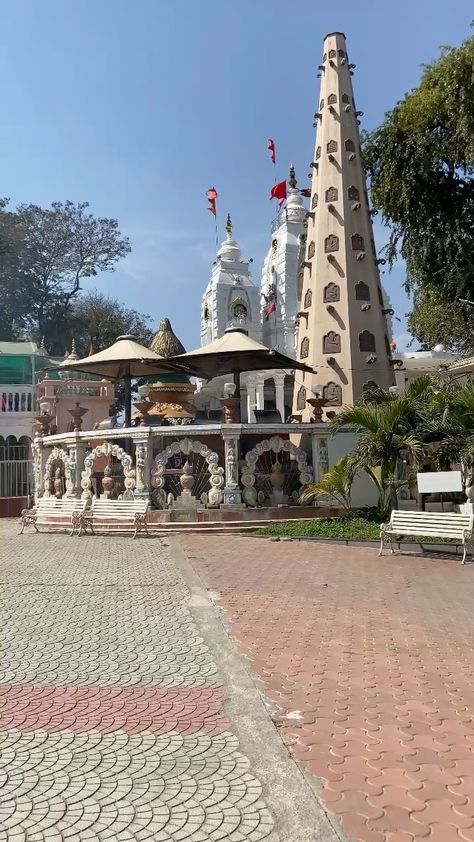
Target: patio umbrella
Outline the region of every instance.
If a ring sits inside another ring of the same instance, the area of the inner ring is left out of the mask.
[[[154,372],[159,373],[176,371],[176,367],[164,360],[160,355],[137,342],[132,335],[123,335],[118,337],[115,343],[104,350],[79,360],[66,359],[58,366],[56,370],[64,369],[98,375],[114,381],[123,380],[125,385],[125,427],[129,427],[131,423],[131,379],[151,374],[149,365],[152,364]]]
[[[235,396],[240,398],[240,374],[244,372],[277,369],[296,369],[313,373],[312,368],[277,351],[269,349],[264,345],[249,337],[245,331],[240,328],[229,328],[222,337],[211,343],[193,351],[168,358],[168,362],[184,368],[190,374],[208,379],[228,373],[233,375],[236,388]]]

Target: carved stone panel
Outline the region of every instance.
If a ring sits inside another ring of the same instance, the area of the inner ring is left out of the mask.
[[[333,139],[327,143],[327,152],[328,154],[332,154],[337,153],[338,149],[338,145],[336,141]]]
[[[377,383],[373,380],[369,380],[363,385],[362,390],[363,394],[369,393],[373,391],[378,389],[378,387]]]
[[[306,309],[312,306],[312,291],[309,289],[307,289],[305,294],[304,301],[304,308]]]
[[[376,348],[375,337],[370,331],[364,331],[359,334],[359,347],[361,352],[375,352]]]
[[[309,339],[308,337],[304,337],[301,343],[300,350],[300,357],[301,359],[305,359],[308,357],[309,353]]]
[[[359,281],[355,286],[355,294],[356,300],[363,301],[370,301],[370,290],[367,284],[363,281]]]
[[[301,386],[297,394],[297,401],[296,405],[298,410],[302,410],[305,409],[306,403],[306,390],[304,386]]]
[[[345,150],[349,152],[355,152],[356,150],[355,145],[352,139],[346,139],[345,142]]]
[[[331,186],[326,190],[325,197],[326,202],[334,202],[338,200],[338,191],[336,187],[335,186]]]
[[[341,386],[332,381],[323,387],[323,396],[325,400],[326,406],[340,406],[342,403],[342,391]]]
[[[341,347],[341,342],[340,335],[333,331],[329,331],[323,338],[323,353],[328,354],[340,353]]]
[[[357,251],[364,251],[364,241],[363,237],[359,234],[353,234],[351,237],[351,244],[352,250]]]
[[[333,59],[337,57],[337,54],[335,49],[331,49],[330,51],[329,49],[328,55],[329,59]]]
[[[318,203],[318,194],[314,192],[311,205],[312,209],[314,209],[317,207]]]
[[[340,49],[339,48],[338,53],[339,57],[344,58],[345,58],[345,54],[344,50]]]
[[[333,234],[328,236],[325,240],[325,253],[335,252],[339,250],[339,239],[337,235],[333,235]]]
[[[314,257],[315,251],[315,242],[313,241],[311,241],[308,247],[308,258],[310,259]]]
[[[338,285],[334,283],[330,283],[324,288],[323,295],[323,299],[324,303],[336,302],[340,300],[340,289]]]
[[[336,94],[332,93],[328,96],[328,105],[333,105],[337,103],[337,98]]]
[[[358,189],[354,186],[349,186],[348,191],[348,196],[349,200],[355,201],[359,201],[360,197],[360,194]]]
[[[350,101],[350,100],[349,96],[345,93],[343,93],[341,97],[342,102],[345,103],[349,103]]]

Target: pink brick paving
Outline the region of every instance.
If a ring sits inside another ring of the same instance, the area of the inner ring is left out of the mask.
[[[321,797],[328,810],[338,817],[348,837],[363,842],[474,842],[474,565],[461,566],[453,561],[402,556],[378,559],[375,550],[308,543],[269,542],[253,538],[182,536],[181,543],[207,588],[218,593],[235,642],[249,660],[252,671],[264,682],[264,694],[277,706],[273,718],[292,754],[322,783]]]
[[[120,730],[130,735],[146,731],[160,735],[174,730],[181,734],[193,734],[201,730],[207,734],[216,735],[225,731],[229,724],[227,719],[219,713],[226,696],[224,692],[211,688],[182,688],[168,689],[137,687],[55,686],[0,685],[0,731],[16,728],[26,731],[41,729],[51,733],[66,729],[78,734],[92,729],[104,733]]]

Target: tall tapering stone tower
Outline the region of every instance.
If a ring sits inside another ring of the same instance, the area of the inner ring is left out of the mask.
[[[354,102],[351,77],[353,66],[349,62],[344,34],[335,32],[325,36],[322,63],[319,68],[321,77],[321,94],[315,118],[316,146],[312,169],[312,189],[308,221],[306,254],[300,311],[297,356],[316,369],[317,375],[297,376],[295,385],[293,411],[307,421],[313,412],[306,402],[316,385],[322,386],[328,412],[357,401],[365,389],[376,384],[386,388],[394,383],[390,362],[390,349],[376,254],[360,147],[358,112]]]

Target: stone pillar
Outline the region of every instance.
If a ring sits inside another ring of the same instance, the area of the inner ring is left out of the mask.
[[[152,440],[148,432],[146,438],[135,440],[135,483],[134,496],[139,497],[148,497],[150,493],[151,485],[152,457]]]
[[[84,461],[87,454],[87,445],[77,436],[75,440],[72,444],[68,444],[68,454],[65,467],[66,483],[66,492],[65,496],[68,498],[81,499],[82,491],[81,480],[82,472],[84,469]]]
[[[238,435],[224,435],[225,464],[224,506],[233,506],[237,505],[242,506],[242,496],[239,481],[239,445],[240,443]]]
[[[37,435],[32,443],[33,461],[34,483],[34,495],[35,503],[44,495],[44,475],[48,453],[43,443],[43,439]]]
[[[249,423],[255,423],[255,419],[256,420],[254,411],[256,404],[256,386],[255,382],[253,378],[248,377],[246,382],[247,394],[247,417]]]
[[[314,482],[316,483],[320,481],[323,476],[329,469],[329,462],[327,442],[326,438],[318,436],[316,433],[312,433],[312,457]]]
[[[276,396],[276,408],[279,412],[283,423],[285,422],[285,409],[284,392],[284,388],[285,374],[280,374],[278,375],[274,375],[274,379]]]
[[[256,401],[257,409],[262,410],[264,409],[264,380],[258,379],[256,383]]]

